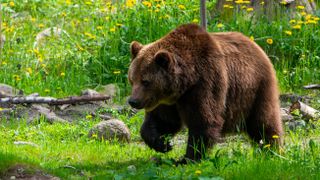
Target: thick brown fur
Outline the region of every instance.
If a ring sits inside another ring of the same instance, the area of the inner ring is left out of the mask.
[[[134,41],[131,45],[132,60],[128,76],[133,89],[129,102],[133,107],[146,110],[146,116],[141,129],[141,135],[147,145],[159,152],[166,152],[172,148],[166,139],[167,135],[173,135],[179,131],[183,124],[188,128],[189,132],[187,151],[185,157],[192,160],[199,160],[204,156],[207,149],[219,140],[222,135],[230,132],[245,131],[256,142],[263,140],[267,143],[281,144],[283,133],[279,110],[277,82],[272,64],[262,49],[255,43],[240,33],[235,32],[223,33],[208,33],[195,24],[187,24],[179,27],[157,41],[146,45]],[[280,138],[273,138],[274,134]]]

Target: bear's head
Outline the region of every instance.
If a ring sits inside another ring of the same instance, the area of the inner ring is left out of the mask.
[[[152,43],[145,45],[143,45],[135,41],[131,43],[131,62],[128,75],[129,81],[132,87],[132,94],[129,100],[129,104],[133,107],[139,109],[143,108],[147,111],[151,111],[159,105],[162,104],[170,105],[175,104],[180,97],[189,89],[196,84],[202,73],[204,73],[203,68],[207,63],[206,57],[214,58],[221,57],[219,48],[215,42],[212,41],[210,34],[196,24],[188,24],[180,26],[162,38]]]
[[[142,109],[143,108],[147,111],[151,111],[155,108],[160,104],[165,104],[169,105],[174,104],[179,96],[177,92],[176,92],[179,86],[179,75],[181,72],[181,68],[178,63],[179,57],[174,53],[170,51],[170,48],[166,48],[166,45],[160,42],[155,42],[147,45],[143,45],[135,41],[131,43],[131,58],[132,58],[129,70],[128,77],[130,83],[132,87],[132,92],[131,96],[128,101],[131,106],[138,109]]]

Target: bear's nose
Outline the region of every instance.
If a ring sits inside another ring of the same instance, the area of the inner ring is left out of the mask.
[[[128,102],[130,105],[131,106],[134,108],[139,108],[140,104],[140,102],[136,99],[130,98],[128,101]]]

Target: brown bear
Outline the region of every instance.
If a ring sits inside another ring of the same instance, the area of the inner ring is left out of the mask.
[[[131,43],[131,53],[132,59],[127,77],[132,87],[132,94],[128,101],[131,106],[138,109],[145,108],[146,114],[141,130],[141,136],[148,146],[160,152],[167,152],[172,148],[167,140],[168,136],[174,135],[185,125],[188,129],[188,142],[185,159],[199,160],[206,154],[206,150],[215,143],[219,141],[220,137],[226,133],[244,131],[257,143],[264,139],[264,143],[281,144],[283,134],[282,123],[280,118],[277,82],[272,63],[262,49],[255,43],[240,33],[236,32],[216,33],[208,33],[196,24],[187,24],[179,27],[160,39],[147,45],[143,45],[135,41]]]

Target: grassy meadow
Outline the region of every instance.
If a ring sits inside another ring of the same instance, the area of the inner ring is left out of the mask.
[[[131,0],[113,2],[106,0],[87,1],[59,0],[42,1],[38,0],[2,0],[2,26],[1,33],[7,38],[4,46],[0,51],[0,83],[8,84],[22,90],[27,94],[37,92],[44,96],[62,97],[79,94],[81,90],[111,83],[117,84],[121,89],[116,103],[123,103],[130,92],[130,87],[127,82],[127,72],[130,62],[129,43],[134,40],[144,43],[149,43],[161,37],[182,23],[199,23],[199,1],[173,0],[168,1],[158,0],[136,2]],[[227,138],[225,142],[214,147],[208,158],[200,163],[174,167],[171,159],[178,159],[185,151],[185,144],[179,144],[168,154],[157,153],[144,146],[138,133],[144,114],[139,112],[131,118],[128,114],[114,113],[114,116],[124,121],[130,129],[133,141],[128,144],[91,139],[87,137],[88,130],[101,119],[82,119],[72,124],[50,124],[41,119],[37,123],[28,124],[22,120],[18,121],[14,119],[8,121],[0,120],[0,178],[9,167],[19,163],[65,179],[199,179],[205,180],[212,179],[320,179],[320,122],[310,122],[303,128],[292,131],[286,128],[286,144],[280,152],[266,146],[262,150],[250,144],[247,137],[243,135]],[[319,14],[306,14],[304,5],[295,7],[297,15],[293,17],[287,16],[283,8],[283,15],[270,22],[264,17],[255,17],[253,8],[247,7],[244,1],[238,1],[234,7],[228,2],[224,7],[224,14],[208,18],[208,32],[240,31],[259,44],[267,53],[271,59],[276,70],[280,88],[282,93],[293,92],[307,94],[315,98],[312,105],[316,108],[320,108],[319,91],[301,91],[303,85],[320,82],[320,37]],[[48,37],[37,38],[38,34],[46,29],[55,27],[60,28],[59,34],[52,31]],[[14,141],[24,141],[33,142],[37,146],[18,146],[13,144]],[[215,3],[211,1],[207,3],[208,12],[214,8]],[[150,160],[153,157],[162,158],[162,165]]]

